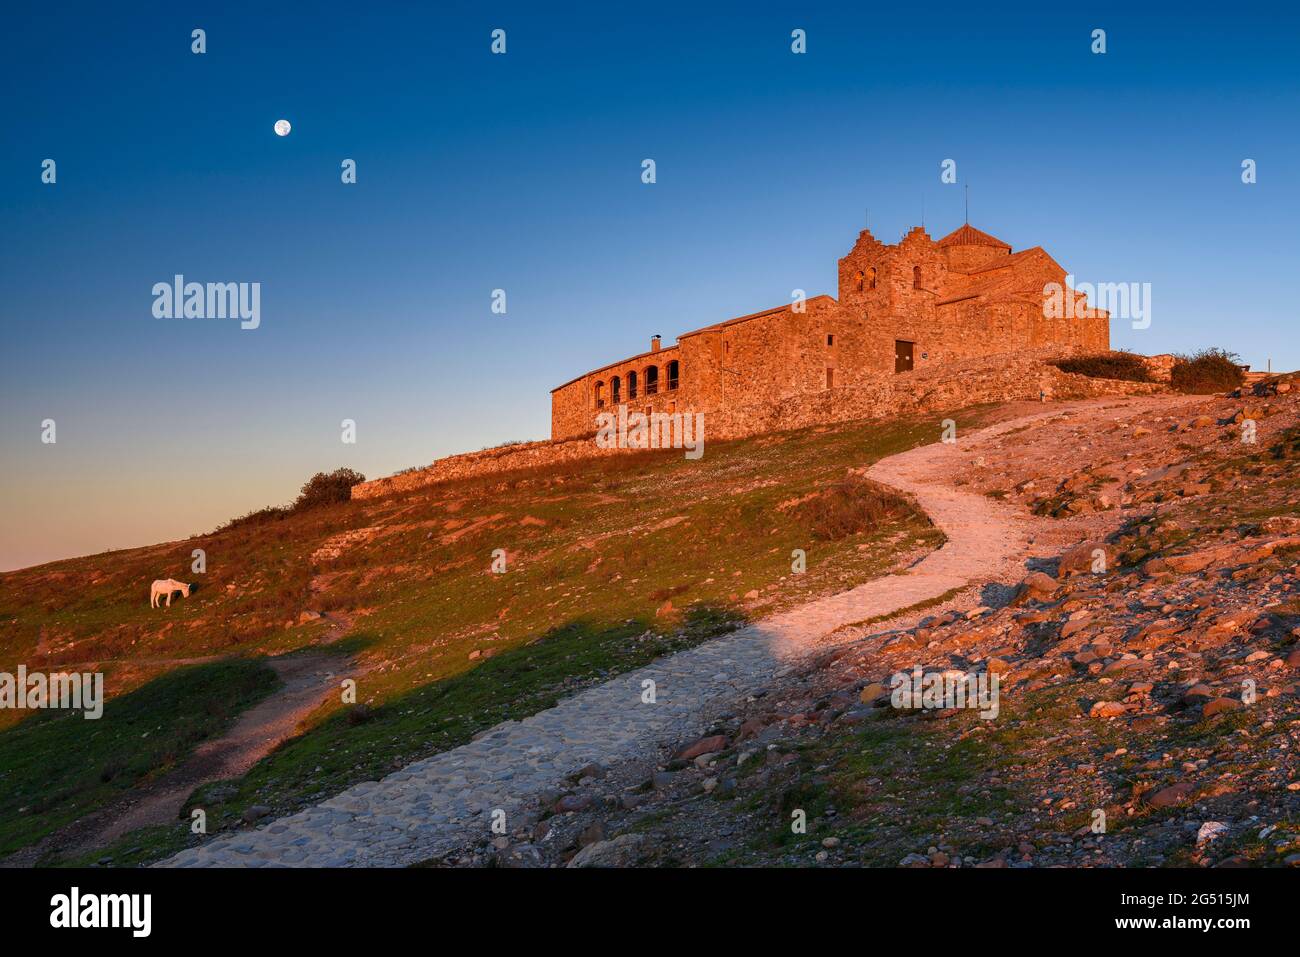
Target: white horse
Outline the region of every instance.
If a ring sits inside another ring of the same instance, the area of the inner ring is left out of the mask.
[[[177,591],[181,592],[183,597],[189,597],[193,585],[172,579],[165,580],[155,580],[151,587],[151,607],[155,608],[159,606],[159,601],[164,595],[166,599],[166,605],[170,607],[172,596]]]

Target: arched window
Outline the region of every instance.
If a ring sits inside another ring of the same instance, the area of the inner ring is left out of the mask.
[[[637,396],[637,374],[634,370],[627,373],[627,390],[629,399],[635,399]]]
[[[644,376],[644,385],[645,395],[649,396],[657,394],[658,390],[658,373],[659,371],[657,366],[649,366],[645,369]]]
[[[679,386],[679,363],[676,359],[668,363],[667,368],[667,387],[669,391],[676,390]]]
[[[867,287],[870,289],[875,289],[877,282],[877,271],[875,267],[871,267],[867,272]]]
[[[922,289],[922,277],[921,268],[918,266],[913,266],[913,289]]]
[[[605,404],[604,391],[604,382],[599,380],[594,385],[594,404],[597,409],[603,408]]]
[[[621,381],[620,377],[616,376],[611,379],[611,402],[615,405],[619,404],[621,399]]]
[[[864,273],[860,270],[855,274],[856,287],[859,292],[863,291],[864,287]]]

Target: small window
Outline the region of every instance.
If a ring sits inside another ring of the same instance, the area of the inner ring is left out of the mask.
[[[921,269],[918,265],[913,268],[913,289],[922,289],[922,276]]]
[[[598,409],[603,408],[605,404],[604,391],[604,381],[597,381],[594,386],[594,393],[595,407]]]
[[[826,346],[830,347],[834,345],[834,334],[827,334],[826,341]]]
[[[875,267],[871,267],[868,271],[867,276],[867,284],[869,289],[876,289],[877,272]]]
[[[676,359],[668,363],[667,370],[667,387],[670,391],[675,390],[679,387],[679,363]]]
[[[618,405],[621,399],[621,381],[619,377],[616,376],[611,379],[611,400],[613,404]]]
[[[638,393],[637,390],[638,381],[636,372],[632,371],[627,374],[627,391],[629,399],[635,399]]]
[[[863,291],[864,287],[864,274],[862,271],[858,271],[855,276],[856,286],[859,292]]]
[[[654,366],[648,366],[644,372],[644,390],[646,396],[657,394],[658,390],[658,367]]]

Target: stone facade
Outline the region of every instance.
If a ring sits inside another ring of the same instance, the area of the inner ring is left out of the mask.
[[[902,374],[864,379],[861,383],[772,401],[756,397],[716,411],[707,419],[706,444],[780,430],[929,412],[948,414],[972,405],[1013,401],[1066,400],[1124,395],[1149,395],[1167,391],[1164,385],[1092,378],[1066,373],[1044,361],[1051,349],[1032,354],[975,357]],[[630,454],[625,448],[601,448],[591,437],[524,443],[443,458],[427,467],[353,486],[352,499],[364,499],[409,492],[424,486],[487,475],[495,475],[614,454]],[[681,456],[682,450],[670,449],[647,454]]]
[[[840,388],[877,386],[897,373],[936,367],[979,356],[1099,352],[1109,349],[1108,314],[1088,309],[1085,297],[1065,289],[1066,271],[1039,246],[1013,253],[1011,246],[966,224],[936,242],[918,226],[893,245],[882,244],[866,229],[839,265],[839,298],[824,295],[730,320],[680,335],[677,345],[662,348],[656,339],[649,351],[579,376],[552,391],[552,440],[593,435],[598,414],[626,403],[635,412],[697,412],[734,420],[737,409],[770,407],[796,397],[814,397]],[[1076,300],[1069,318],[1046,318],[1051,283]]]

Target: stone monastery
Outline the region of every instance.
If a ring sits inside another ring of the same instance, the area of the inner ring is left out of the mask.
[[[626,404],[630,412],[733,412],[744,407],[769,405],[791,397],[871,384],[882,379],[978,356],[1099,352],[1109,349],[1109,315],[1103,310],[1089,310],[1084,296],[1066,289],[1066,271],[1040,246],[1014,252],[1008,244],[967,224],[935,242],[921,227],[914,227],[895,245],[885,245],[864,229],[851,250],[839,262],[838,298],[824,295],[728,320],[680,335],[676,344],[665,348],[656,336],[649,351],[593,370],[552,390],[551,438],[557,440],[593,434],[598,413]],[[1074,299],[1068,318],[1046,318],[1051,286]]]

